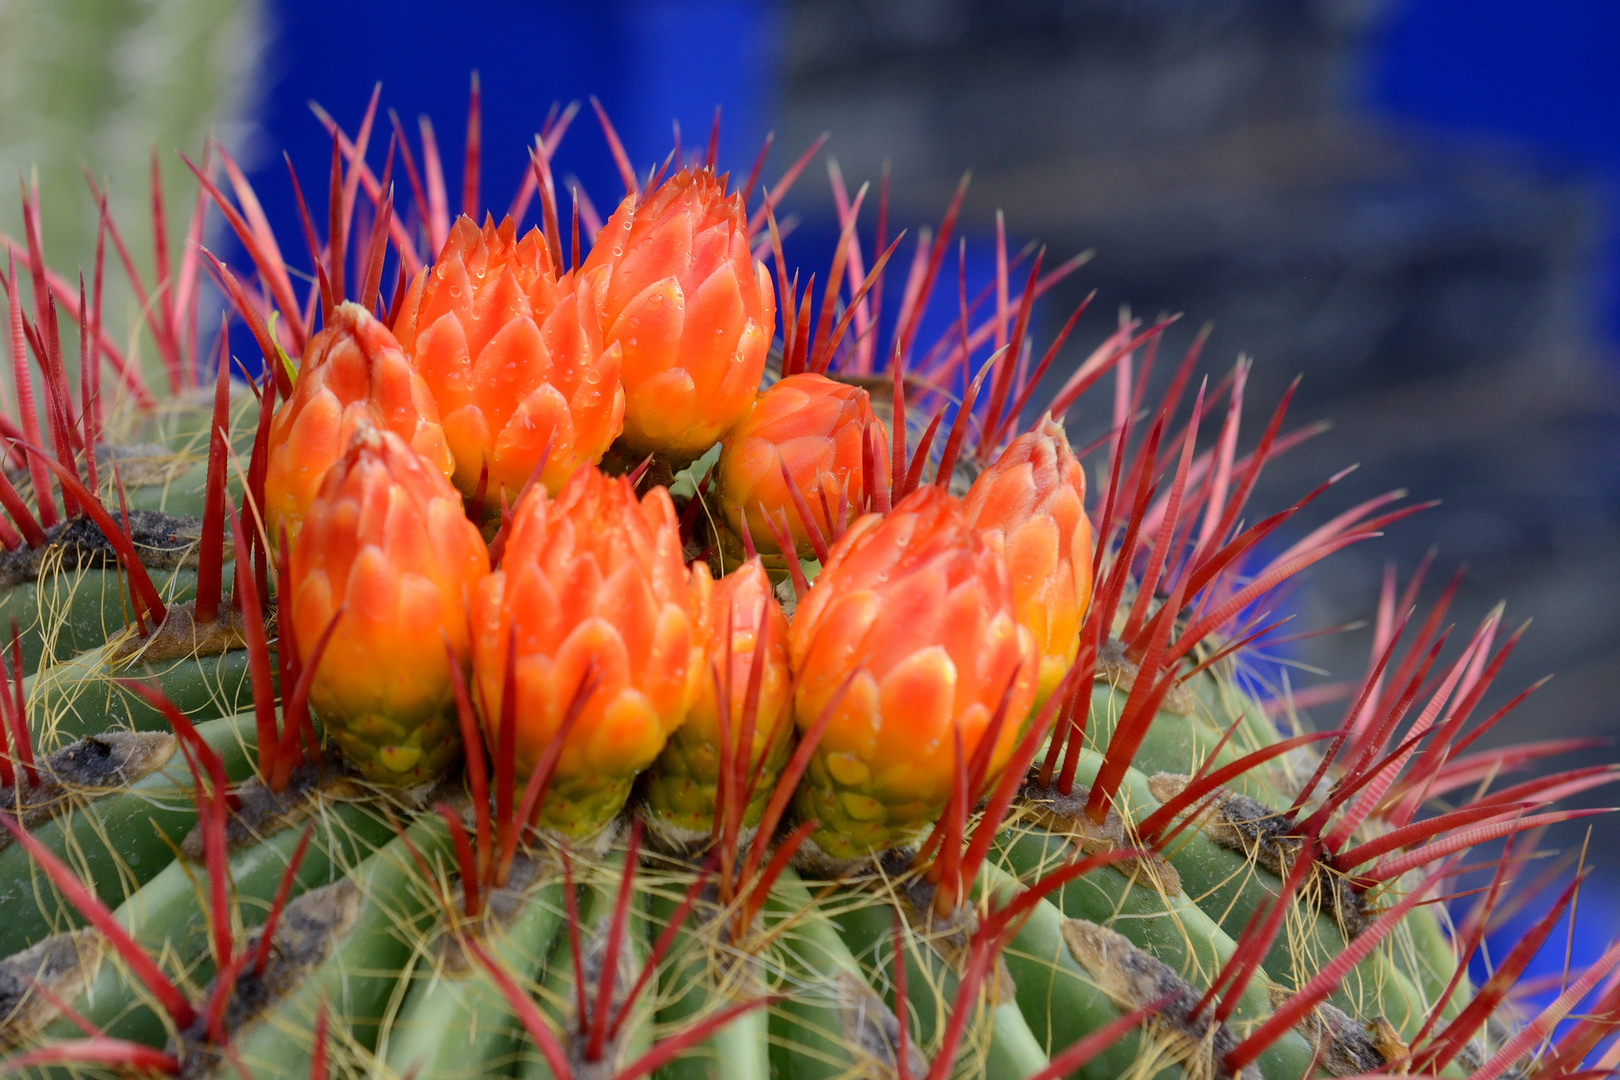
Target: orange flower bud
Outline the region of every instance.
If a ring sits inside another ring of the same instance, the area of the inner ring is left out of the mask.
[[[775,325],[775,293],[769,271],[751,258],[746,211],[738,194],[725,195],[724,180],[707,171],[684,170],[637,203],[632,195],[624,200],[601,231],[583,267],[580,291],[599,315],[603,342],[621,346],[625,403],[623,445],[635,455],[658,451],[673,459],[695,459],[747,413],[756,396]]]
[[[1080,629],[1091,597],[1093,551],[1090,525],[1084,509],[1085,473],[1071,450],[1062,426],[1048,416],[1033,430],[1015,438],[995,463],[978,476],[965,498],[964,509],[969,525],[983,532],[999,532],[1011,576],[1018,619],[1033,635],[1041,657],[1036,705],[1041,706],[1074,661],[1078,650]]]
[[[307,344],[291,397],[280,406],[271,421],[265,485],[266,508],[272,543],[279,528],[285,524],[290,540],[298,532],[303,517],[330,466],[346,451],[358,427],[364,425],[392,432],[448,477],[453,465],[434,401],[425,384],[412,368],[389,329],[358,304],[346,302],[335,307],[330,323]]]
[[[905,497],[888,516],[867,515],[856,522],[832,548],[830,558],[797,611],[789,635],[790,662],[796,674],[794,716],[801,732],[812,726],[846,679],[850,680],[796,795],[799,816],[821,822],[812,838],[826,856],[856,858],[914,840],[942,811],[957,773],[977,750],[1005,693],[1009,707],[990,758],[990,769],[999,769],[1012,751],[1034,696],[1037,659],[1034,639],[1016,620],[1011,583],[998,544],[968,527],[958,502],[932,484]]]
[[[331,621],[342,610],[313,679],[310,702],[347,757],[371,780],[411,785],[431,778],[455,761],[461,750],[445,638],[464,667],[471,653],[467,605],[475,587],[489,572],[487,549],[476,528],[464,516],[460,498],[447,481],[392,432],[361,426],[306,510],[302,529],[292,546],[282,618],[290,620],[305,664]]]
[[[558,275],[539,230],[532,230],[519,242],[510,218],[497,229],[489,219],[481,230],[465,215],[457,221],[435,265],[414,281],[397,324],[400,341],[436,401],[455,466],[453,481],[468,498],[476,492],[482,470],[487,466],[486,506],[499,513],[501,490],[514,502],[550,442],[542,480],[553,493],[581,465],[598,462],[623,427],[624,395],[619,381],[620,349],[603,347],[595,316],[582,319],[573,274]]]
[[[482,718],[493,745],[498,738],[509,645],[515,640],[516,763],[519,776],[531,770],[558,729],[579,686],[594,666],[597,685],[567,737],[540,813],[542,823],[576,839],[592,836],[621,809],[636,775],[656,758],[670,732],[680,725],[705,673],[692,581],[684,562],[675,509],[665,488],[655,488],[638,502],[630,483],[585,466],[573,475],[555,498],[538,486],[517,505],[500,568],[481,583],[474,605],[474,677]]]
[[[750,771],[765,761],[742,818],[745,826],[757,824],[791,748],[790,676],[787,660],[788,624],[761,563],[755,558],[713,584],[702,629],[707,665],[685,723],[674,732],[652,768],[646,797],[649,815],[656,825],[684,839],[708,834],[713,823],[721,762],[720,705],[716,685],[717,676],[729,692],[729,743],[733,756],[739,753],[754,664],[760,665],[752,740],[743,769]],[[707,567],[700,563],[695,570],[700,595],[707,592]],[[728,629],[732,646],[728,671],[726,643]]]
[[[889,433],[874,414],[866,390],[811,373],[800,373],[780,380],[761,394],[752,411],[724,438],[719,465],[719,496],[730,526],[740,533],[745,514],[752,539],[761,551],[775,551],[777,546],[764,515],[767,511],[780,523],[785,511],[789,532],[801,557],[812,556],[810,538],[782,474],[784,464],[805,500],[823,538],[830,542],[834,534],[827,508],[836,513],[842,497],[854,506],[863,490],[863,437],[872,445],[873,483],[889,484]]]

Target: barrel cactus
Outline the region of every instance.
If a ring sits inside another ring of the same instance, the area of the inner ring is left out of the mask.
[[[1377,595],[1373,659],[1336,722],[1309,729],[1293,696],[1268,692],[1256,652],[1276,628],[1271,601],[1290,577],[1413,512],[1389,497],[1354,505],[1279,552],[1284,526],[1332,483],[1265,517],[1248,504],[1265,463],[1307,436],[1278,404],[1252,443],[1242,425],[1246,364],[1196,385],[1196,342],[1158,403],[1140,394],[1166,325],[1123,324],[1046,396],[1054,359],[1076,322],[1038,349],[1030,318],[1034,297],[1078,267],[998,254],[994,300],[943,287],[959,201],[893,276],[885,188],[874,249],[854,229],[863,204],[832,171],[844,232],[820,289],[785,264],[774,209],[811,154],[769,188],[717,174],[710,146],[640,180],[601,115],[627,194],[605,226],[585,200],[560,208],[549,161],[576,110],[549,117],[508,223],[449,218],[437,147],[394,140],[376,173],[375,100],[352,137],[338,128],[328,207],[295,238],[274,236],[245,177],[222,150],[204,157],[194,220],[220,215],[246,251],[253,277],[194,245],[153,298],[147,325],[183,363],[168,398],[153,395],[101,316],[102,263],[79,282],[48,268],[32,194],[4,278],[14,377],[0,485],[7,641],[0,698],[0,1071],[25,1075],[854,1078],[1292,1078],[1397,1073],[1544,1077],[1616,1064],[1620,951],[1570,976],[1550,1006],[1529,1008],[1520,976],[1573,902],[1573,882],[1478,986],[1468,968],[1493,923],[1555,877],[1529,873],[1538,828],[1582,814],[1554,804],[1613,778],[1607,766],[1502,780],[1560,745],[1474,746],[1505,714],[1479,708],[1516,639],[1497,611],[1448,653],[1443,599],[1414,618],[1417,580]],[[1101,380],[1116,402],[1111,430],[1077,452],[1061,420]],[[257,355],[239,360],[193,331],[205,291],[252,335]],[[934,343],[918,333],[931,302],[950,309],[953,329]],[[1485,884],[1450,909],[1464,872]],[[534,200],[542,226],[518,236]]]

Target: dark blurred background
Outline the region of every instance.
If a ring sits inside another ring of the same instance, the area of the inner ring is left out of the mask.
[[[1201,323],[1213,322],[1207,369],[1252,355],[1250,442],[1293,375],[1304,373],[1292,416],[1333,419],[1333,430],[1271,465],[1255,503],[1273,510],[1351,461],[1362,465],[1295,534],[1360,499],[1397,486],[1442,505],[1320,565],[1296,601],[1303,626],[1325,627],[1370,616],[1386,561],[1408,576],[1433,543],[1439,548],[1431,596],[1460,563],[1470,568],[1454,612],[1465,633],[1501,598],[1510,624],[1536,622],[1498,682],[1506,693],[1556,673],[1491,740],[1620,732],[1620,241],[1620,7],[1607,0],[794,0],[606,0],[592,4],[509,0],[58,0],[0,0],[0,164],[76,181],[78,162],[134,180],[152,141],[195,148],[210,127],[243,154],[273,221],[297,236],[281,150],[310,178],[324,172],[331,144],[306,106],[314,98],[352,129],[376,80],[413,135],[418,113],[433,115],[456,192],[470,70],[480,70],[484,113],[483,205],[504,208],[527,164],[526,149],[551,103],[599,95],[641,169],[664,159],[677,118],[689,146],[705,138],[714,104],[723,105],[722,165],[745,173],[767,129],[777,134],[766,176],[774,176],[822,131],[852,187],[892,168],[895,225],[936,222],[963,170],[974,170],[964,213],[970,286],[990,280],[994,211],[1004,209],[1012,247],[1039,238],[1057,258],[1093,248],[1097,257],[1037,306],[1042,345],[1087,292],[1099,293],[1058,365],[1076,363],[1112,329],[1120,311],[1185,313],[1166,347],[1178,354]],[[824,268],[837,233],[824,162],[817,161],[791,197],[790,257]],[[588,109],[564,143],[557,162],[608,210],[621,186]],[[94,229],[87,198],[47,182],[47,245],[84,252]],[[1369,630],[1302,643],[1292,659],[1352,679],[1365,669]],[[1069,418],[1078,445],[1102,429],[1102,412],[1080,407]],[[1597,818],[1593,846],[1620,852],[1620,821]],[[77,62],[89,75],[49,75]],[[138,184],[114,193],[139,203]],[[1558,840],[1578,845],[1586,824]]]

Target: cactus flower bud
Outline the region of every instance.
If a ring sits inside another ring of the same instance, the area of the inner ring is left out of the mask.
[[[334,309],[330,323],[308,343],[291,397],[280,406],[271,422],[265,489],[270,536],[285,525],[290,539],[298,533],[304,515],[327,471],[348,448],[358,426],[367,425],[392,432],[448,477],[453,466],[435,403],[424,382],[407,361],[392,333],[360,305],[347,301]]]
[[[756,557],[712,585],[702,632],[709,669],[698,682],[696,698],[683,725],[674,732],[652,768],[647,793],[648,814],[657,826],[686,838],[709,833],[713,822],[722,761],[721,706],[715,679],[723,684],[729,697],[729,747],[743,769],[750,772],[764,760],[757,782],[748,793],[742,824],[756,825],[789,753],[792,731],[787,644],[788,624],[761,563]],[[745,760],[739,751],[748,705],[750,684],[756,662],[759,670],[752,740]],[[698,563],[696,578],[707,583],[707,567]],[[729,668],[726,640],[730,634]]]
[[[684,170],[636,203],[634,195],[624,200],[601,231],[582,269],[580,291],[598,313],[603,343],[620,345],[625,399],[623,446],[635,455],[659,452],[673,459],[691,460],[715,443],[754,403],[775,326],[775,294],[769,271],[751,258],[746,211],[738,194],[726,195],[724,179],[707,170]]]
[[[1018,619],[1033,634],[1040,656],[1036,707],[1041,706],[1076,658],[1082,624],[1092,591],[1092,532],[1084,509],[1085,473],[1071,450],[1062,426],[1048,416],[1034,429],[1016,438],[992,465],[977,478],[964,499],[964,510],[970,527],[1000,533],[1012,583]]]
[[[829,540],[835,533],[827,509],[836,513],[842,499],[855,506],[864,482],[864,441],[871,446],[873,481],[889,484],[889,436],[883,423],[874,414],[866,390],[811,373],[800,373],[780,380],[761,394],[752,411],[723,440],[718,474],[720,500],[731,528],[740,533],[745,516],[750,534],[761,550],[775,551],[776,544],[764,514],[769,512],[779,523],[785,511],[788,530],[801,557],[812,556],[811,539],[784,480],[783,465],[799,489],[822,536]]]
[[[620,349],[603,346],[595,317],[582,318],[572,274],[559,275],[538,229],[518,240],[510,218],[497,229],[488,219],[482,229],[464,215],[456,223],[436,263],[412,284],[396,327],[402,345],[436,401],[455,467],[453,481],[466,497],[474,496],[486,466],[488,506],[498,513],[502,489],[513,502],[550,444],[541,479],[553,493],[581,465],[598,462],[622,428],[625,398],[619,381]]]
[[[811,839],[832,859],[852,859],[908,842],[940,815],[957,773],[978,750],[1005,693],[1008,710],[990,757],[990,770],[998,770],[1010,754],[1034,695],[1037,657],[1033,636],[1017,622],[1010,578],[998,543],[968,527],[959,503],[932,484],[905,497],[888,516],[864,515],[832,547],[830,557],[796,613],[789,635],[790,662],[797,678],[793,711],[800,731],[808,730],[847,679],[849,688],[838,702],[796,796],[799,816],[821,822]]]
[[[466,604],[478,582],[489,574],[488,554],[478,531],[464,516],[459,496],[448,482],[394,433],[361,425],[307,508],[302,529],[292,545],[282,618],[291,620],[301,657],[306,663],[329,624],[342,609],[312,682],[310,703],[347,757],[371,780],[413,785],[443,772],[460,754],[450,670],[442,633],[463,666],[471,655]]]
[[[683,721],[705,670],[691,579],[684,561],[675,510],[666,489],[656,487],[638,502],[629,481],[586,467],[573,474],[555,498],[537,485],[516,507],[500,568],[480,584],[474,604],[474,677],[479,708],[492,743],[498,738],[509,646],[515,643],[516,768],[520,777],[531,770],[558,729],[575,694],[594,667],[596,686],[567,736],[541,808],[540,823],[579,840],[596,834],[622,808],[636,775],[656,758],[669,734]]]

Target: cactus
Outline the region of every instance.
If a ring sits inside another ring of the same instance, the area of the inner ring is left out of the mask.
[[[1507,783],[1498,775],[1578,746],[1556,742],[1474,747],[1524,695],[1487,717],[1478,708],[1517,639],[1498,610],[1448,653],[1445,594],[1421,619],[1411,613],[1422,575],[1378,595],[1372,660],[1337,722],[1310,730],[1294,696],[1259,692],[1257,647],[1276,638],[1269,599],[1296,574],[1419,510],[1387,495],[1350,507],[1276,556],[1265,543],[1334,481],[1267,517],[1248,507],[1262,467],[1315,430],[1285,428],[1286,396],[1244,452],[1245,364],[1191,394],[1200,338],[1157,404],[1140,391],[1169,323],[1121,325],[1042,402],[1036,396],[1080,313],[1036,356],[1032,300],[1080,265],[998,255],[992,308],[955,290],[956,329],[931,344],[917,333],[946,265],[961,195],[888,293],[887,186],[872,250],[855,233],[862,203],[831,169],[844,232],[819,295],[784,263],[774,209],[817,148],[769,188],[716,175],[713,154],[677,152],[643,186],[598,109],[628,193],[605,228],[583,198],[561,213],[549,162],[576,109],[549,116],[511,218],[539,199],[540,230],[450,221],[431,127],[415,150],[396,126],[380,177],[370,166],[376,97],[353,137],[336,127],[327,234],[303,220],[314,285],[304,295],[244,176],[219,149],[230,191],[196,167],[201,196],[240,238],[261,287],[210,254],[185,260],[186,287],[155,292],[153,326],[187,326],[209,280],[258,343],[263,376],[233,392],[228,353],[169,341],[187,385],[170,449],[201,477],[191,519],[139,515],[104,402],[139,411],[149,393],[103,394],[101,371],[144,389],[139,369],[115,363],[96,298],[45,269],[31,194],[4,279],[20,415],[5,418],[3,608],[15,618],[0,691],[0,1070],[23,1075],[832,1078],[1294,1078],[1394,1073],[1541,1078],[1612,1069],[1620,1055],[1620,949],[1571,977],[1552,1005],[1526,1011],[1519,976],[1575,900],[1578,876],[1479,986],[1467,969],[1491,925],[1557,876],[1527,874],[1541,827],[1583,815],[1556,802],[1615,778],[1597,765]],[[1060,424],[1072,403],[1106,377],[1115,387],[1112,429],[1076,454]],[[1477,847],[1489,882],[1453,922],[1444,904]],[[82,359],[72,387],[58,312],[77,322]],[[411,210],[395,208],[394,162],[408,174]],[[489,381],[522,376],[518,403]]]

